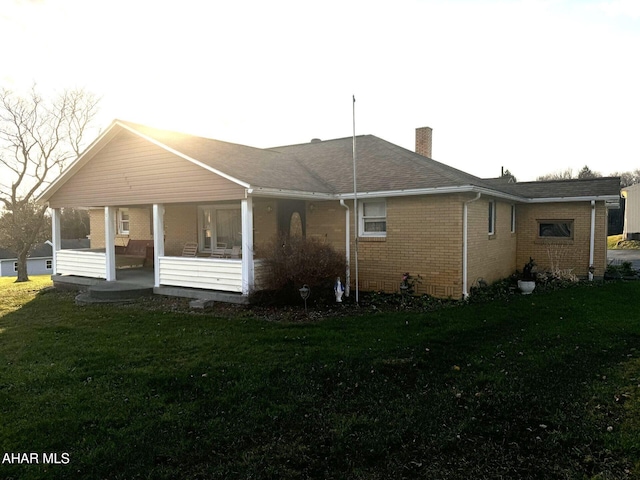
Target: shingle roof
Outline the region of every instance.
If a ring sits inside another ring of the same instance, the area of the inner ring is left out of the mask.
[[[572,179],[530,182],[509,183],[505,183],[499,179],[494,179],[488,180],[494,187],[505,192],[531,199],[556,198],[560,199],[565,198],[593,197],[610,196],[619,196],[620,188],[620,177],[602,177],[594,179]]]
[[[331,186],[323,182],[321,178],[316,178],[295,156],[282,154],[278,152],[180,133],[157,129],[124,121],[119,122],[169,147],[222,172],[236,179],[256,187],[277,188],[292,190],[333,193]]]
[[[398,146],[372,135],[356,136],[357,189],[363,192],[373,192],[446,187],[469,185],[491,187],[484,180]],[[335,193],[349,193],[353,191],[353,138],[349,137],[341,139],[322,141],[290,146],[277,147],[270,150],[294,156],[317,176],[333,186]]]
[[[116,119],[113,125],[131,130],[220,172],[232,179],[255,188],[285,190],[308,193],[347,194],[353,192],[353,137],[262,149],[149,127]],[[472,190],[483,189],[489,193],[520,197],[523,201],[548,198],[570,198],[619,195],[619,178],[538,182],[507,183],[502,179],[483,179],[418,154],[371,135],[356,136],[357,170],[357,186],[359,192],[396,192],[406,190],[424,190],[451,187],[463,187]]]
[[[302,144],[261,149],[152,128],[128,122],[119,122],[167,146],[250,185],[256,187],[339,194],[353,192],[353,137],[324,141],[318,141]],[[356,136],[357,172],[358,191],[368,192],[473,185],[491,188],[484,180],[410,151],[372,135]]]

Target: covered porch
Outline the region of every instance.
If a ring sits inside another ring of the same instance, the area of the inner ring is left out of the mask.
[[[236,202],[210,203],[205,207],[198,205],[158,204],[129,207],[107,206],[93,210],[91,227],[93,248],[81,250],[61,250],[60,208],[52,208],[53,242],[53,282],[61,284],[103,283],[122,282],[132,275],[132,271],[144,266],[146,272],[145,281],[150,283],[154,293],[194,298],[221,299],[219,295],[205,295],[206,292],[220,292],[227,301],[240,296],[246,298],[256,287],[256,269],[260,269],[260,262],[254,259],[253,197],[248,196]],[[134,218],[129,213],[136,210],[148,213],[147,225],[143,227],[133,225]],[[186,257],[181,246],[188,243],[197,244],[197,249]],[[226,220],[225,226],[216,225],[211,212]],[[97,216],[104,216],[100,225],[93,225]],[[135,249],[126,249],[133,243],[139,246]]]

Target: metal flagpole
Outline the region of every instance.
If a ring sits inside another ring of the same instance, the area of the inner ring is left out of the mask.
[[[356,168],[356,146],[355,113],[355,95],[353,95],[353,110],[352,114],[353,120],[353,173],[354,195],[354,229],[355,251],[355,293],[356,304],[359,304],[359,292],[358,259],[358,239],[359,235],[358,226],[358,216],[357,193]]]

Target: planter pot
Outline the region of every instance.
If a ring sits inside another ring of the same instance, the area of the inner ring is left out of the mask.
[[[524,295],[530,294],[534,291],[535,287],[535,281],[532,281],[518,280],[518,287]]]

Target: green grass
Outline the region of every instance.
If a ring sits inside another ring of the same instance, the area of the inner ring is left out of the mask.
[[[0,478],[221,479],[251,479],[550,478],[605,479],[640,478],[640,282],[577,287],[546,294],[515,297],[507,302],[446,308],[430,313],[381,313],[302,324],[269,322],[253,319],[250,312],[194,314],[168,309],[167,313],[144,306],[76,307],[71,294],[34,292],[46,283],[38,279],[28,285],[0,281],[0,452],[69,453],[68,465],[0,465]]]
[[[611,250],[614,249],[640,249],[640,241],[636,240],[623,240],[623,235],[621,234],[619,235],[613,235],[607,237],[607,248]]]

